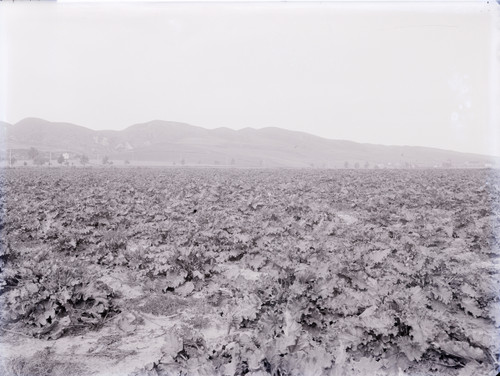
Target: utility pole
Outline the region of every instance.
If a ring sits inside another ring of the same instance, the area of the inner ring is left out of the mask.
[[[9,149],[9,167],[12,167],[12,151],[13,150]]]

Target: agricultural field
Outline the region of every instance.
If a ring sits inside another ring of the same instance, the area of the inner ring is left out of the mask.
[[[341,376],[346,375],[495,375],[499,372],[500,280],[500,172],[493,170],[298,170],[86,168],[26,168],[1,170],[0,317],[0,374],[5,376],[88,375],[150,376],[155,375]]]

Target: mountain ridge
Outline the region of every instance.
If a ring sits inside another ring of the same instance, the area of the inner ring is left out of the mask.
[[[328,139],[302,131],[293,131],[275,127],[267,127],[258,129],[249,127],[237,130],[224,127],[209,129],[180,122],[157,120],[141,123],[133,124],[121,130],[95,130],[72,123],[60,122],[52,122],[37,118],[26,118],[14,124],[0,122],[0,134],[4,140],[0,144],[0,148],[16,150],[20,157],[23,149],[36,148],[43,152],[66,153],[74,156],[85,154],[96,161],[106,155],[110,160],[162,164],[205,165],[230,165],[246,167],[317,167],[332,168],[355,167],[474,167],[500,164],[500,158],[486,155],[460,152],[443,149],[420,146],[400,145],[383,145],[343,140]]]

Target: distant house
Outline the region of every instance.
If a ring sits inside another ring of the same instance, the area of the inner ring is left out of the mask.
[[[68,153],[62,153],[62,156],[64,159],[66,161],[70,159],[70,154]]]

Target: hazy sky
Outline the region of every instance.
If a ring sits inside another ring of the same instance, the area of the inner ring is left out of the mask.
[[[315,4],[73,4],[1,2],[0,10],[0,119],[14,123],[26,117],[40,117],[48,120],[70,122],[96,129],[121,129],[132,124],[157,119],[180,121],[208,128],[223,126],[233,128],[274,126],[308,132],[330,138],[373,143],[419,145],[499,155],[500,128],[498,110],[499,66],[498,9],[495,4]]]

